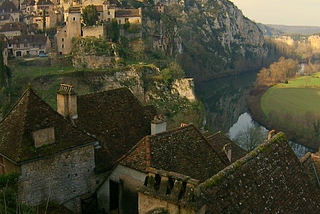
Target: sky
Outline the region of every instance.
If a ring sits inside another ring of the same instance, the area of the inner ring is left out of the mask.
[[[320,27],[320,0],[228,0],[235,4],[243,13],[247,17],[255,22],[259,22],[265,24],[275,24],[295,26],[316,26]]]

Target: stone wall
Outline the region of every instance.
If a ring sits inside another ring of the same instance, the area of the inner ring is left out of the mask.
[[[74,56],[73,61],[73,66],[76,68],[88,68],[93,69],[104,68],[113,67],[113,66],[119,58],[117,57],[100,56],[92,55],[86,55],[82,56]]]
[[[105,34],[104,26],[102,25],[98,26],[92,26],[82,27],[83,38],[84,37],[91,37],[102,38],[106,35]]]
[[[55,201],[61,204],[72,204],[76,207],[67,207],[76,212],[80,212],[79,196],[92,191],[91,186],[93,186],[94,172],[95,165],[94,158],[94,149],[93,145],[86,146],[63,152],[43,159],[37,160],[27,163],[21,165],[21,175],[19,179],[19,199],[20,201],[29,205],[37,205],[48,200]],[[72,201],[78,201],[75,205]]]
[[[109,213],[110,205],[110,201],[112,196],[110,194],[110,181],[112,181],[121,184],[119,200],[120,203],[119,212],[124,214],[129,213],[136,213],[135,211],[137,208],[137,202],[131,201],[126,200],[121,204],[122,198],[129,198],[127,193],[130,189],[132,193],[131,199],[134,200],[137,198],[137,191],[132,192],[133,188],[135,191],[139,186],[143,184],[146,174],[141,172],[124,166],[119,164],[113,171],[100,187],[97,193],[98,201],[100,208]],[[124,206],[129,203],[133,205],[130,207]]]

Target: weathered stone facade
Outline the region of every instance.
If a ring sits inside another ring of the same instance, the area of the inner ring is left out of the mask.
[[[101,25],[97,26],[90,26],[82,27],[82,31],[83,37],[89,37],[104,38],[106,34],[105,30],[104,25]]]
[[[29,205],[37,205],[48,200],[55,201],[66,206],[70,209],[76,211],[80,211],[80,203],[75,207],[68,207],[68,204],[76,205],[71,201],[76,201],[80,202],[79,197],[82,195],[92,191],[95,164],[94,159],[94,145],[88,145],[80,148],[75,148],[71,150],[62,152],[62,153],[27,163],[21,165],[21,175],[19,179],[19,189],[18,189],[20,201]]]

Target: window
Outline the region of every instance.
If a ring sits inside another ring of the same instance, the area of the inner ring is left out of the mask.
[[[73,21],[76,21],[76,17],[73,17]]]
[[[61,38],[61,41],[64,42],[64,38]]]
[[[48,145],[54,143],[55,141],[54,127],[50,127],[50,128],[41,129],[33,132],[32,134],[34,142],[34,144],[36,148],[40,147],[44,145]]]
[[[28,44],[26,43],[25,42],[24,47],[28,47]]]
[[[64,48],[64,44],[63,43],[61,47],[62,47],[63,50]]]

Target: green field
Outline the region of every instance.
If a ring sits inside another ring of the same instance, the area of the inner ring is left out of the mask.
[[[304,76],[294,79],[295,80],[290,80],[288,84],[279,84],[269,88],[267,92],[262,96],[261,101],[261,105],[262,109],[266,116],[268,116],[270,112],[275,111],[283,113],[289,112],[297,116],[303,116],[307,112],[312,112],[316,114],[320,114],[320,79],[319,77],[320,73],[316,73],[311,76]]]

